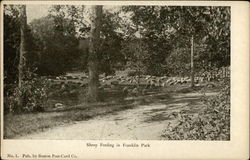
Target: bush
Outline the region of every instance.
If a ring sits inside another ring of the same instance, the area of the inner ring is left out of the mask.
[[[20,88],[16,86],[12,88],[8,89],[7,93],[4,100],[5,100],[5,111],[8,112],[16,112],[18,111],[18,107],[20,107],[21,111],[20,109],[19,111],[26,112],[39,111],[43,111],[45,106],[45,103],[47,99],[47,88],[48,84],[46,79],[44,78],[39,78],[35,75],[30,73],[29,74],[25,79],[23,82],[22,87]],[[23,106],[18,106],[18,99],[21,95],[22,99],[22,105]]]
[[[163,137],[169,140],[230,140],[230,85],[229,80],[225,80],[221,85],[221,89],[220,93],[216,96],[208,99],[205,97],[203,101],[206,107],[202,112],[197,115],[189,115],[182,112],[178,113],[178,124],[174,127],[170,125],[163,132]]]
[[[142,72],[137,71],[133,70],[129,70],[131,71],[128,71],[127,76],[133,76],[142,75]]]

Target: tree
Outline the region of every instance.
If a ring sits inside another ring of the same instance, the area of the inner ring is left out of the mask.
[[[98,70],[100,74],[104,72],[107,76],[109,74],[114,74],[116,69],[123,69],[124,64],[125,60],[123,55],[121,52],[122,44],[123,40],[121,32],[116,31],[120,29],[120,25],[119,23],[121,19],[120,18],[116,13],[112,13],[107,10],[103,12],[102,18],[102,22],[100,34],[100,47],[101,53],[98,57],[99,63]]]
[[[222,67],[229,66],[230,64],[230,21],[231,23],[230,16],[230,7],[219,7],[213,6],[212,8],[211,6],[207,12],[207,16],[208,16],[210,20],[210,23],[207,23],[207,32],[208,34],[206,39],[206,43],[209,44],[206,51],[209,53],[208,63],[210,63],[210,66],[218,67]]]
[[[171,16],[173,23],[172,25],[176,32],[175,34],[179,44],[179,46],[190,48],[190,53],[193,49],[194,57],[194,62],[195,66],[194,71],[201,69],[201,66],[206,66],[205,69],[210,71],[212,66],[219,67],[229,65],[230,61],[230,7],[219,7],[215,6],[203,7],[193,7],[189,6],[185,7],[179,6],[181,7],[171,7],[169,11],[176,16]],[[191,42],[193,38],[193,48]],[[191,43],[186,43],[189,41]]]
[[[19,70],[18,79],[18,88],[21,89],[23,84],[24,75],[25,73],[26,57],[27,51],[26,42],[26,38],[27,22],[26,11],[26,7],[27,6],[23,5],[21,7],[21,13],[20,17],[21,23],[21,32],[20,49],[19,61],[18,72]],[[20,112],[23,104],[23,97],[20,93],[18,103],[18,112]]]
[[[166,8],[159,6],[123,6],[123,10],[125,13],[130,14],[132,23],[128,29],[127,34],[129,32],[131,37],[136,36],[136,37],[140,36],[141,41],[147,46],[148,54],[149,52],[147,59],[144,64],[146,68],[146,73],[153,75],[160,75],[164,74],[165,67],[162,66],[166,63],[165,60],[170,53],[172,49],[172,45],[171,36],[172,34],[169,28],[169,22],[167,22],[166,14],[161,14],[162,10]],[[138,26],[140,29],[140,34],[137,30]]]
[[[180,41],[184,40],[181,45],[190,48],[190,71],[191,87],[194,87],[194,72],[195,68],[194,61],[195,47],[194,49],[195,40],[197,43],[197,41],[205,36],[206,32],[205,33],[206,27],[206,22],[204,14],[203,13],[208,9],[205,7],[198,7],[200,8],[194,7],[189,7],[191,6],[184,7],[180,6],[182,7],[175,7],[171,8],[171,12],[172,12],[176,15],[175,17],[175,21],[173,24],[177,36]]]
[[[191,76],[190,74],[191,80],[191,87],[194,87],[194,40],[192,35],[191,38],[191,42],[190,40],[191,44],[191,57],[190,55],[191,59],[191,65],[190,63],[191,71]]]
[[[140,82],[140,78],[142,74],[146,74],[147,70],[147,66],[146,68],[149,58],[150,60],[150,55],[148,52],[148,48],[141,38],[129,38],[131,39],[127,39],[123,44],[122,52],[123,52],[126,62],[126,67],[136,72],[131,72],[134,73],[137,77],[137,84],[139,88]]]
[[[71,20],[60,14],[61,10],[57,10],[45,17],[31,21],[31,27],[32,31],[36,38],[37,50],[36,54],[39,58],[37,66],[38,68],[37,73],[40,75],[58,75],[63,74],[67,71],[71,71],[74,68],[78,67],[79,61],[80,53],[78,49],[78,39],[76,38],[76,34],[75,27]]]
[[[4,48],[3,46],[4,52],[4,79],[4,83],[7,84],[13,84],[18,81],[18,71],[19,55],[20,49],[19,51],[20,41],[20,15],[19,8],[13,5],[4,5]]]
[[[217,67],[229,65],[230,59],[230,7],[208,7],[202,6],[198,7],[188,6],[123,6],[123,11],[130,15],[132,23],[129,28],[130,32],[127,32],[133,35],[137,24],[143,28],[142,38],[147,45],[150,55],[150,60],[147,66],[149,73],[154,74],[164,74],[170,71],[175,72],[167,63],[166,60],[173,57],[174,52],[181,49],[190,50],[187,54],[191,55],[191,48],[193,48],[194,58],[193,57],[195,69],[193,67],[194,73],[201,69],[201,66],[212,64]],[[184,67],[187,63],[184,57],[182,58]],[[189,73],[191,71],[190,62],[189,60]],[[193,36],[193,47],[191,47],[191,42]],[[176,69],[181,67],[176,65]]]
[[[100,34],[101,26],[102,10],[102,6],[92,6],[92,11],[91,26],[90,37],[89,52],[88,61],[89,79],[88,92],[87,96],[87,100],[90,102],[94,102],[98,101],[98,86],[99,82],[98,65],[98,55],[100,51],[100,46],[99,48],[100,42]]]

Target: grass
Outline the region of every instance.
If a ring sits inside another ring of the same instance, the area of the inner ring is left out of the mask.
[[[46,108],[45,112],[36,113],[16,114],[6,114],[4,117],[4,138],[6,139],[13,138],[26,135],[31,133],[44,131],[50,128],[57,126],[69,124],[73,124],[74,122],[88,120],[94,117],[118,112],[123,110],[130,109],[140,104],[145,103],[144,99],[150,96],[150,95],[134,97],[127,99],[120,94],[121,90],[112,90],[112,92],[108,91],[107,93],[103,94],[105,99],[109,99],[107,101],[89,104],[90,103],[84,103],[75,105],[73,102],[72,105],[67,105],[67,103],[70,103],[67,97],[63,97],[60,101],[64,101],[66,105],[62,108],[54,110],[55,109],[51,107]],[[159,95],[154,95],[156,99]],[[120,99],[125,98],[122,100]]]
[[[4,115],[4,138],[9,139],[17,137],[22,136],[36,132],[40,132],[56,126],[73,124],[78,121],[88,120],[97,116],[109,114],[114,114],[118,112],[123,110],[130,109],[141,104],[145,104],[156,103],[164,100],[168,101],[170,94],[175,93],[182,93],[191,92],[196,90],[191,89],[187,86],[179,85],[181,86],[175,85],[177,86],[170,86],[167,88],[157,88],[154,90],[150,90],[149,94],[144,95],[140,96],[134,96],[126,98],[121,93],[121,89],[113,90],[106,93],[104,98],[109,100],[103,102],[95,103],[91,104],[85,103],[78,104],[68,99],[73,97],[64,97],[60,100],[65,103],[65,107],[57,110],[53,110],[53,108],[47,108],[46,112],[35,113],[17,114],[8,114]]]
[[[101,105],[97,106],[89,105],[89,107],[83,106],[83,108],[82,109],[78,108],[79,109],[57,112],[46,112],[38,113],[16,114],[8,114],[4,116],[4,138],[7,139],[16,138],[14,137],[22,136],[35,132],[41,132],[53,127],[68,124],[72,124],[77,121],[89,120],[90,119],[96,116],[103,115],[116,112],[127,109],[131,109],[134,105],[135,104],[116,104],[112,105],[107,105],[103,106]]]

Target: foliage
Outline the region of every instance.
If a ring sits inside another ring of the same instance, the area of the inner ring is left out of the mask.
[[[142,27],[141,37],[147,45],[150,57],[150,61],[146,66],[148,69],[149,73],[158,75],[168,71],[168,74],[178,74],[185,71],[186,67],[181,67],[189,64],[186,60],[185,56],[179,58],[180,64],[173,65],[168,63],[178,49],[182,48],[188,50],[190,49],[190,39],[193,35],[195,46],[195,57],[194,59],[198,70],[203,69],[199,66],[213,66],[220,67],[230,65],[230,7],[208,7],[202,6],[198,7],[188,6],[123,6],[122,10],[131,15],[131,20],[133,25],[129,28],[131,36],[136,36],[136,26]],[[175,71],[180,69],[180,73],[174,73]]]
[[[197,115],[192,115],[181,112],[178,115],[178,124],[174,127],[170,125],[168,127],[163,133],[163,137],[170,140],[230,140],[230,81],[226,79],[222,85],[221,84],[221,89],[220,93],[216,96],[212,98],[208,99],[204,96],[204,103],[206,106],[205,110]]]
[[[183,56],[175,57],[175,53],[177,49],[184,49],[188,54],[190,45],[190,36],[194,35],[195,49],[195,66],[208,68],[214,66],[218,67],[230,65],[230,7],[222,7],[162,6],[122,6],[121,10],[113,12],[106,11],[103,13],[101,35],[101,52],[99,58],[100,65],[99,69],[100,73],[105,73],[109,74],[113,73],[118,69],[125,69],[131,67],[130,65],[125,66],[125,64],[135,64],[125,58],[128,52],[121,53],[126,48],[131,47],[132,39],[138,39],[138,43],[142,42],[147,56],[143,60],[143,69],[147,74],[158,75],[175,75],[187,73],[189,63],[187,55]],[[90,26],[88,9],[84,6],[70,5],[51,5],[48,16],[34,20],[30,23],[29,40],[28,56],[30,65],[38,67],[37,73],[41,75],[58,75],[68,71],[76,69],[87,70],[87,65],[86,60],[89,54],[78,50],[78,44],[79,38],[85,38],[89,36]],[[20,36],[19,29],[19,13],[18,6],[9,5],[5,10],[5,22],[4,47],[6,55],[4,57],[8,63],[5,63],[5,68],[6,75],[12,79],[16,79],[16,67],[12,67],[18,65],[17,57]],[[179,64],[174,64],[175,58]],[[198,51],[201,45],[202,52]],[[122,17],[128,14],[127,18]],[[202,68],[195,68],[199,71]]]
[[[187,76],[190,71],[190,37],[194,36],[194,62],[196,75],[207,71],[211,72],[213,68],[217,68],[230,65],[230,7],[180,6],[122,6],[120,11],[111,11],[105,10],[102,17],[102,24],[100,36],[100,40],[98,60],[98,73],[112,74],[119,70],[133,70],[128,75],[137,75],[144,74],[158,76],[162,75],[175,76]],[[88,66],[88,58],[89,54],[87,49],[84,51],[79,49],[79,43],[80,39],[88,39],[90,32],[90,19],[87,7],[79,5],[52,5],[47,16],[32,21],[28,26],[25,38],[28,44],[26,48],[27,52],[25,56],[27,64],[26,68],[32,70],[38,68],[35,72],[39,75],[38,77],[25,80],[24,88],[19,91],[12,89],[5,88],[5,95],[10,92],[7,98],[14,93],[30,94],[27,88],[36,90],[33,85],[37,83],[38,87],[43,85],[38,83],[39,76],[56,75],[60,75],[72,70],[79,71],[86,71]],[[6,5],[4,9],[4,80],[5,84],[15,86],[18,78],[18,70],[20,43],[20,13],[18,5]],[[28,108],[32,108],[31,103],[27,102]],[[39,106],[41,102],[33,102]]]
[[[18,32],[20,27],[20,24],[18,18],[19,15],[18,10],[10,6],[8,9],[6,5],[5,7],[4,18],[4,62],[6,62],[4,65],[5,81],[13,82],[18,79],[16,75],[17,71],[18,59],[17,55],[17,51],[19,47],[20,37],[20,32]],[[9,10],[11,10],[11,15],[6,13]]]
[[[131,77],[130,76],[132,77],[140,75],[142,75],[142,72],[137,71],[133,70],[129,70],[128,72],[127,70],[127,76]]]
[[[166,59],[166,62],[167,66],[163,66],[165,70],[166,74],[166,75],[171,76],[189,76],[190,68],[190,63],[189,65],[190,59],[190,57],[189,50],[188,50],[184,48],[177,48],[177,49],[173,51],[173,53],[169,55]]]
[[[125,42],[124,41],[121,53],[122,52],[126,60],[126,67],[130,69],[135,71],[134,73],[138,74],[144,74],[148,71],[147,70],[146,64],[149,59],[148,49],[146,45],[141,40],[136,38]],[[133,73],[129,73],[132,74],[134,74]]]
[[[37,52],[39,59],[37,67],[38,67],[37,73],[41,75],[59,75],[64,73],[68,70],[70,70],[75,67],[75,63],[78,59],[80,53],[77,47],[78,45],[78,40],[75,38],[74,27],[70,22],[71,21],[62,17],[54,17],[50,14],[49,16],[38,19],[31,22],[31,26],[33,33],[36,38],[36,43],[39,47]]]
[[[161,64],[165,64],[165,58],[169,55],[172,48],[170,39],[171,39],[171,32],[168,32],[169,28],[167,24],[163,21],[165,19],[162,17],[160,17],[160,13],[161,7],[153,6],[124,6],[123,5],[122,10],[127,13],[130,13],[132,22],[134,24],[127,30],[131,30],[127,32],[131,34],[129,37],[135,37],[139,38],[143,42],[147,49],[148,54],[147,55],[147,59],[144,64],[145,69],[147,74],[157,75],[161,75],[164,74],[164,69]]]
[[[46,79],[44,78],[39,77],[31,72],[29,72],[29,71],[25,73],[25,75],[22,88],[17,88],[19,87],[15,86],[8,90],[5,97],[5,105],[6,111],[13,112],[18,112],[17,107],[18,97],[22,96],[22,104],[21,108],[23,112],[43,111],[46,103],[47,97],[47,93],[48,83]]]
[[[4,81],[9,84],[13,83],[17,80],[19,59],[20,39],[20,13],[19,6],[13,5],[6,5],[8,6],[3,6],[5,7],[4,14]],[[30,45],[26,45],[27,47],[26,59],[27,63],[27,67],[32,68],[34,67],[38,60],[36,54],[35,55],[36,49],[36,45],[35,45],[33,36],[31,32],[31,29],[28,27],[25,31],[26,39],[29,44]]]
[[[211,24],[210,22],[207,27],[208,33],[207,40],[206,38],[206,43],[210,44],[207,49],[207,51],[209,55],[208,61],[213,65],[210,66],[220,67],[229,66],[230,64],[230,24],[231,20],[230,13],[230,7],[211,7],[210,12],[209,10],[211,20]]]
[[[118,32],[115,31],[120,27],[119,23],[120,19],[117,15],[118,14],[113,14],[107,11],[103,13],[102,20],[101,34],[100,36],[101,40],[100,45],[100,53],[98,57],[99,62],[100,64],[98,70],[99,68],[99,73],[102,73],[111,74],[115,73],[115,70],[122,69],[124,65],[125,59],[122,53],[121,52],[122,44],[123,38],[122,40],[122,35]]]
[[[203,52],[196,51],[200,49],[196,47],[194,49],[196,56],[194,61],[200,62],[204,65],[211,67],[213,66],[217,67],[228,66],[230,63],[230,7],[207,7],[202,7],[170,7],[169,12],[174,21],[172,25],[176,32],[175,35],[174,42],[180,47],[186,46],[188,47],[190,43],[189,38],[194,35],[194,42],[196,46],[201,45]],[[195,66],[199,66],[201,64]]]

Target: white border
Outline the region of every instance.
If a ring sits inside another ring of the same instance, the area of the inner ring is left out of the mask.
[[[132,141],[122,140],[103,141],[101,142],[125,143],[150,143],[151,147],[149,148],[98,148],[96,149],[86,148],[86,142],[100,142],[102,141],[84,140],[3,140],[3,136],[1,136],[1,144],[3,147],[1,151],[2,158],[6,158],[7,153],[18,154],[23,154],[27,153],[34,154],[74,154],[83,159],[127,159],[247,159],[249,155],[249,72],[249,3],[232,1],[228,2],[224,1],[220,2],[216,1],[205,1],[203,2],[193,1],[111,1],[44,1],[21,1],[4,1],[1,5],[1,29],[3,32],[3,4],[62,4],[109,5],[181,5],[204,6],[208,5],[219,6],[231,6],[231,141],[158,141],[154,140],[150,141]],[[1,52],[3,53],[3,33],[1,34]],[[1,119],[3,123],[3,107],[1,108]],[[3,55],[1,53],[1,66],[3,65]],[[3,67],[1,67],[1,75],[3,74]],[[3,125],[1,125],[1,130],[3,134]],[[2,77],[1,77],[1,86],[3,86]],[[2,87],[1,88],[1,94],[3,94]],[[3,102],[1,100],[1,105],[3,106]]]

